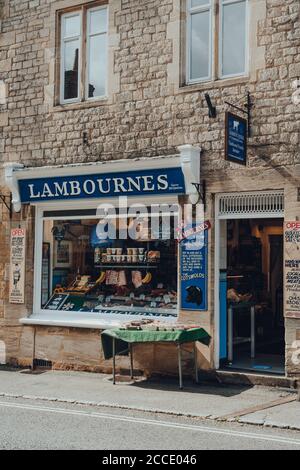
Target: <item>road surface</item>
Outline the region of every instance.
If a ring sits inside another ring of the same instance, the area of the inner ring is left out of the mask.
[[[66,403],[8,398],[0,398],[0,449],[75,449],[116,450],[141,449],[176,450],[233,449],[300,450],[300,432],[241,425],[233,423],[220,423],[190,418],[140,412],[110,408],[86,406]]]

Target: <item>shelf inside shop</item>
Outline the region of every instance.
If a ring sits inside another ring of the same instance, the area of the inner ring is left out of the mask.
[[[134,264],[130,265],[120,264],[102,264],[100,265],[95,265],[94,267],[98,269],[157,269],[158,267],[157,265],[145,264]]]

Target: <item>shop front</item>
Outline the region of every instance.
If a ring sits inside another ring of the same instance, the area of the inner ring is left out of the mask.
[[[196,188],[200,180],[200,150],[191,146],[182,146],[178,155],[148,159],[56,167],[24,168],[18,165],[6,166],[6,182],[11,190],[15,212],[21,211],[23,206],[34,208],[34,267],[32,297],[32,311],[21,315],[20,321],[24,329],[29,328],[34,331],[32,341],[38,343],[43,328],[61,328],[60,333],[77,330],[83,337],[86,332],[122,326],[133,322],[173,324],[200,324],[199,312],[207,310],[207,256],[202,256],[207,250],[207,225],[195,238],[203,241],[203,245],[191,249],[180,236],[183,225],[191,227],[195,224],[195,208],[199,198]],[[40,358],[52,363],[65,361],[58,357],[57,351],[51,353],[39,345],[39,353],[33,343],[33,360]],[[202,274],[195,274],[195,262]],[[74,348],[80,356],[79,345]],[[129,171],[130,164],[134,170]]]

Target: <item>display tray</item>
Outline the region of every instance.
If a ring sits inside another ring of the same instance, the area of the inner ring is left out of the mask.
[[[100,303],[98,298],[96,297],[72,294],[67,292],[65,293],[54,294],[47,303],[43,309],[48,310],[95,313],[139,315],[148,316],[167,316],[176,317],[178,313],[177,310],[177,304],[174,304],[174,308],[162,308],[146,306],[120,305],[113,305],[113,300],[107,305],[105,305],[105,301]]]
[[[128,264],[116,263],[118,264],[108,264],[104,263],[102,264],[98,264],[94,266],[97,269],[119,269],[117,268],[126,269],[156,269],[159,267],[156,265],[153,264],[155,263]]]

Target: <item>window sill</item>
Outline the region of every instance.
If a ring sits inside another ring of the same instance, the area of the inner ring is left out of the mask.
[[[203,82],[193,83],[182,85],[177,89],[177,93],[185,93],[197,91],[206,91],[212,89],[229,87],[239,85],[243,85],[248,83],[251,77],[247,76],[238,76],[240,77],[235,77],[223,79],[219,79],[214,81],[212,80]]]
[[[106,105],[110,103],[108,97],[103,97],[105,98],[100,99],[81,102],[74,103],[58,104],[52,107],[52,111],[55,112],[62,112],[74,110],[73,111],[84,109],[93,108]]]
[[[47,326],[72,328],[95,329],[103,330],[107,329],[118,328],[128,321],[142,320],[142,315],[123,315],[113,314],[109,315],[88,313],[84,314],[80,313],[70,313],[64,312],[59,314],[51,312],[47,313],[41,313],[33,314],[29,317],[24,317],[19,320],[21,324],[35,326]],[[163,321],[174,321],[174,318],[166,317],[162,317]],[[154,319],[158,319],[157,315],[156,317],[151,317]],[[152,318],[148,316],[144,318],[150,319],[148,318]]]

